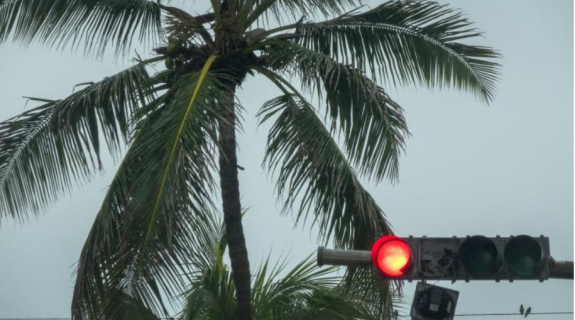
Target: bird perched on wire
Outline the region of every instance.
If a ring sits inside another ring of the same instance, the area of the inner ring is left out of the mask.
[[[523,315],[525,310],[524,311],[524,306],[521,304],[519,309],[520,315]]]
[[[531,312],[531,307],[528,307],[526,311],[525,312],[525,317],[524,315],[525,319]]]

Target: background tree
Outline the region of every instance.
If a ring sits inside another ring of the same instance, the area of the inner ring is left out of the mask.
[[[218,172],[239,319],[251,319],[250,269],[241,221],[235,135],[241,108],[234,98],[237,87],[254,71],[266,77],[282,90],[283,95],[266,103],[259,113],[262,121],[273,121],[264,166],[278,174],[278,194],[285,200],[284,210],[294,210],[298,221],[311,220],[319,227],[321,242],[333,241],[338,248],[366,248],[377,235],[391,233],[382,211],[359,181],[358,174],[377,180],[397,177],[398,161],[408,131],[400,108],[377,82],[394,85],[419,84],[430,86],[450,86],[469,91],[488,102],[492,97],[497,72],[496,53],[490,48],[465,45],[458,41],[480,35],[460,13],[430,1],[392,1],[369,10],[355,9],[360,1],[318,1],[278,0],[212,1],[213,13],[194,17],[180,9],[152,1],[12,0],[0,2],[0,41],[11,37],[25,43],[37,41],[56,46],[84,46],[87,54],[101,55],[109,45],[119,54],[127,53],[135,35],[151,43],[167,39],[167,46],[155,49],[159,57],[139,61],[134,67],[96,83],[90,83],[66,99],[52,101],[0,124],[0,183],[2,215],[25,219],[27,212],[38,212],[76,181],[85,181],[100,167],[101,143],[116,156],[125,142],[129,147],[108,191],[80,258],[73,304],[73,318],[96,317],[109,310],[114,297],[127,294],[159,314],[168,314],[163,297],[178,295],[190,279],[182,276],[187,263],[202,246],[196,237],[196,218],[208,216],[216,209],[212,199],[217,187],[214,172]],[[348,291],[355,291],[360,283],[368,298],[381,302],[380,313],[389,314],[388,290],[375,290],[370,275],[353,269],[347,274]],[[326,120],[291,83],[290,77],[300,78],[303,91],[319,98]],[[164,59],[167,69],[150,77],[145,66]],[[326,18],[322,23],[311,22],[316,18]]]

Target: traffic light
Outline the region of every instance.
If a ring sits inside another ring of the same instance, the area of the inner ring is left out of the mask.
[[[415,237],[401,238],[394,236],[385,236],[377,240],[372,247],[371,256],[372,263],[384,278],[412,280],[416,279],[431,280],[497,280],[538,280],[542,281],[549,278],[549,239],[542,236],[537,238],[523,235],[508,237],[493,237],[477,236],[442,238]]]

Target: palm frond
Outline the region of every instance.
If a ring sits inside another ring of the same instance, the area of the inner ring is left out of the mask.
[[[235,293],[235,287],[230,270],[224,265],[215,265],[204,271],[201,275],[192,280],[189,291],[186,295],[185,305],[179,319],[184,320],[223,320],[234,319],[237,317]]]
[[[148,96],[153,93],[147,73],[143,64],[139,64],[122,72],[86,87],[63,100],[51,101],[15,117],[0,123],[0,219],[8,215],[23,220],[28,212],[38,213],[76,182],[80,183],[90,178],[93,172],[100,168],[101,145],[104,143],[113,155],[118,154],[121,145],[127,138],[129,127],[129,119],[134,112],[149,100]]]
[[[219,320],[217,319],[225,320],[234,318],[236,310],[235,292],[235,288],[231,274],[226,266],[223,262],[224,253],[227,246],[227,237],[225,233],[225,226],[218,217],[212,216],[206,222],[200,229],[200,234],[198,238],[203,239],[199,254],[208,258],[202,261],[194,261],[191,267],[194,271],[192,280],[188,290],[185,295],[184,306],[178,319],[185,320]],[[212,260],[210,264],[208,260]]]
[[[275,320],[285,319],[308,320],[373,320],[387,319],[379,317],[371,311],[370,306],[367,302],[360,299],[360,298],[342,290],[340,287],[324,288],[312,291],[293,304],[291,311],[287,312],[286,316],[272,318]]]
[[[298,25],[297,32],[304,36],[299,41],[304,46],[328,55],[341,62],[371,73],[372,78],[378,78],[394,84],[422,84],[432,87],[450,86],[471,92],[487,102],[493,99],[499,66],[493,59],[499,57],[499,53],[488,47],[467,45],[457,41],[471,39],[480,35],[476,29],[470,28],[471,23],[457,11],[432,1],[407,1],[399,0],[385,3],[364,13],[345,15],[339,18],[320,23],[303,23]]]
[[[256,273],[253,285],[253,311],[256,318],[266,319],[274,315],[278,316],[281,314],[286,316],[293,311],[294,307],[301,299],[305,299],[309,293],[315,290],[325,289],[335,287],[338,283],[338,278],[332,275],[334,268],[326,268],[318,269],[315,262],[310,255],[309,257],[299,263],[284,276],[280,278],[280,274],[284,273],[285,267],[285,263],[278,263],[270,269],[269,258],[265,261]]]
[[[337,248],[363,249],[368,248],[377,236],[391,232],[382,210],[360,183],[352,167],[312,107],[300,97],[284,95],[267,102],[259,113],[263,122],[277,115],[277,119],[270,130],[264,162],[264,166],[273,172],[279,170],[276,186],[279,196],[284,198],[284,212],[291,211],[296,205],[297,201],[302,198],[296,211],[297,221],[305,220],[312,214],[313,223],[319,225],[320,239],[327,242],[332,238]]]
[[[368,304],[359,299],[359,295],[353,296],[351,292],[344,292],[340,286],[341,278],[333,275],[334,269],[330,268],[318,269],[313,258],[309,257],[299,263],[292,269],[286,272],[284,263],[279,263],[271,267],[269,259],[265,261],[253,277],[252,290],[253,294],[252,305],[254,318],[260,319],[281,320],[303,319],[348,320],[362,319],[367,320],[378,318],[373,317]],[[227,320],[235,317],[235,288],[228,268],[223,265],[214,265],[192,281],[186,299],[184,310],[180,316],[180,320]],[[281,273],[287,274],[280,278]]]
[[[309,104],[290,95],[286,95],[270,101],[262,108],[261,114],[264,121],[278,115],[270,132],[266,154],[267,166],[272,170],[279,170],[276,187],[279,195],[285,197],[284,211],[292,208],[297,200],[301,199],[296,215],[298,219],[306,219],[311,212],[314,216],[314,223],[319,226],[320,235],[326,242],[332,237],[336,247],[364,250],[370,248],[376,238],[381,235],[392,233],[382,211],[358,180],[352,168],[323,124]],[[391,284],[374,281],[372,271],[361,268],[349,268],[345,276],[342,289],[344,293],[359,296],[361,300],[369,303],[369,314],[380,315],[389,314],[393,307],[388,295]]]
[[[386,176],[392,181],[398,177],[399,157],[404,148],[405,137],[409,134],[403,114],[402,108],[389,97],[383,89],[368,78],[359,70],[347,65],[343,65],[326,55],[306,48],[297,44],[285,42],[269,47],[267,58],[271,67],[275,67],[296,75],[301,79],[303,89],[314,95],[318,95],[320,99],[325,99],[327,111],[332,120],[332,128],[339,128],[338,133],[344,137],[346,152],[350,159],[363,175],[374,177],[379,180]]]
[[[225,226],[215,211],[213,214],[205,216],[201,216],[197,219],[194,237],[194,241],[196,242],[195,248],[202,249],[196,251],[194,258],[190,265],[191,273],[198,274],[206,270],[215,265],[222,266],[227,246],[227,237],[225,233]]]
[[[128,52],[134,37],[138,34],[138,42],[155,41],[160,33],[160,8],[156,1],[142,0],[2,0],[0,4],[0,43],[6,40],[12,35],[15,41],[27,44],[36,41],[59,47],[63,47],[70,44],[74,47],[84,46],[86,54],[101,56],[107,46],[115,46],[117,54]]]
[[[195,254],[201,251],[204,241],[194,235],[205,226],[206,217],[216,209],[210,199],[215,187],[212,174],[216,167],[214,157],[217,146],[217,122],[221,121],[217,109],[224,90],[217,77],[207,72],[213,59],[209,59],[202,72],[184,76],[165,94],[152,103],[157,106],[140,127],[134,140],[111,185],[85,245],[79,262],[73,302],[73,316],[75,320],[84,317],[114,319],[119,311],[113,298],[118,292],[123,292],[138,300],[157,314],[166,315],[162,293],[172,297],[183,292],[187,277],[182,277],[191,262],[197,260],[204,264],[209,264],[205,256]]]
[[[399,281],[392,281],[380,278],[372,268],[360,267],[348,267],[342,280],[341,289],[343,294],[348,294],[365,303],[366,308],[368,313],[372,315],[376,319],[391,319],[392,312],[400,308],[402,283]]]
[[[318,16],[331,17],[342,14],[347,10],[362,4],[363,0],[245,0],[240,2],[240,8],[242,8],[240,15],[240,19],[244,19],[243,25],[247,28],[260,19],[263,23],[268,24],[271,18],[280,23],[287,18],[294,20],[299,20],[304,16]]]
[[[362,299],[367,296],[361,292],[344,288],[341,277],[335,274],[335,268],[318,268],[312,256],[309,256],[290,270],[285,270],[287,259],[272,266],[267,258],[252,277],[252,310],[256,319],[286,320],[299,319],[339,319],[343,320],[362,319],[376,319],[374,309],[378,306],[371,301]],[[193,263],[195,272],[185,299],[184,308],[178,319],[185,320],[210,320],[219,319],[226,320],[235,317],[235,288],[228,268],[221,259],[226,246],[225,228],[218,217],[208,219],[196,235],[205,240],[198,254],[214,257],[211,265]]]
[[[284,210],[291,209],[297,200],[301,199],[297,214],[298,219],[307,217],[311,212],[314,216],[314,223],[318,224],[321,236],[327,242],[331,236],[338,247],[367,250],[378,236],[391,233],[382,211],[358,180],[352,168],[311,106],[300,97],[285,95],[268,102],[261,110],[262,122],[277,117],[269,136],[266,154],[267,168],[279,171],[276,187],[280,196],[285,196]],[[373,270],[361,268],[349,268],[343,280],[340,294],[349,294],[368,304],[365,311],[377,318],[390,314],[393,309],[392,296],[397,294],[393,289],[397,284],[375,280]]]

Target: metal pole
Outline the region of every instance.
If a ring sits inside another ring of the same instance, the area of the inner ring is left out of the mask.
[[[549,268],[550,273],[549,278],[560,279],[569,279],[574,280],[574,266],[573,261],[557,261],[552,258],[550,260]]]
[[[318,266],[329,265],[333,265],[358,266],[362,266],[371,265],[371,251],[347,250],[327,249],[323,247],[318,248],[317,258]]]

